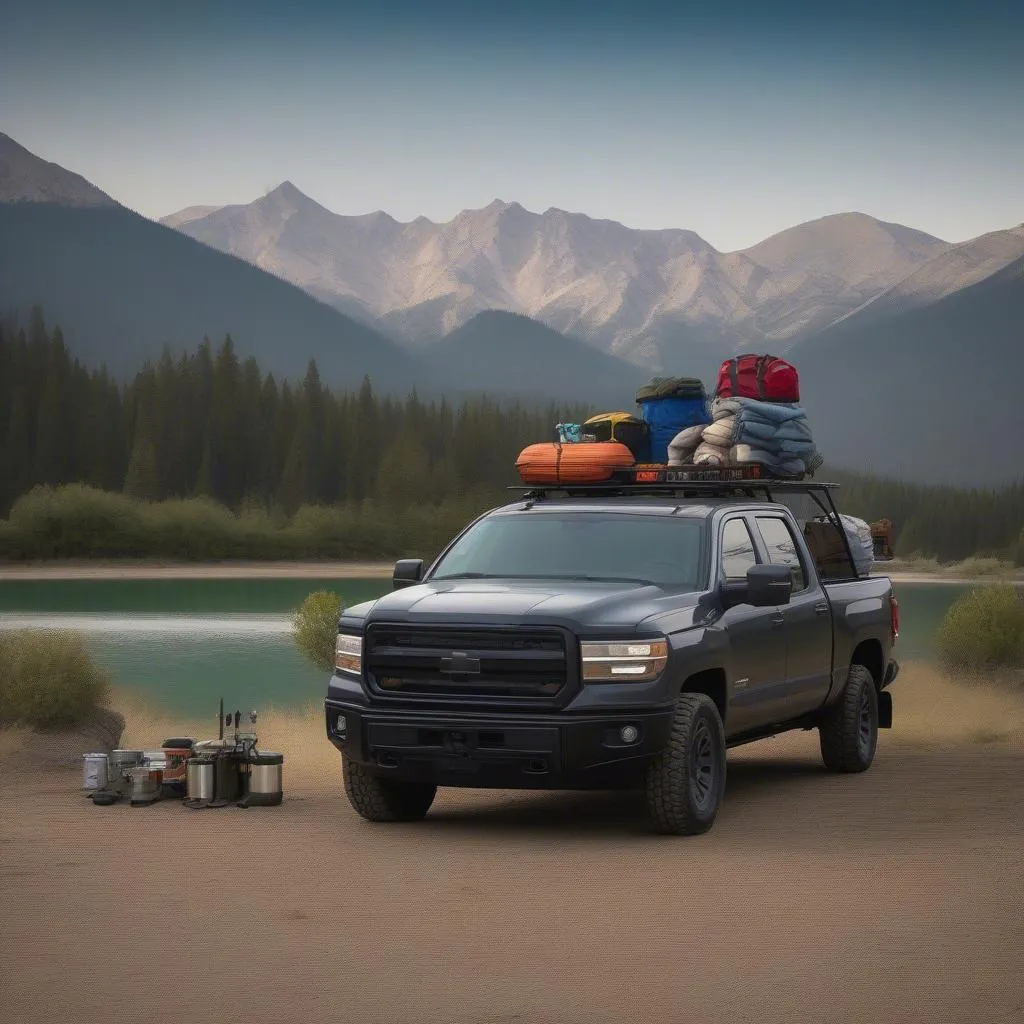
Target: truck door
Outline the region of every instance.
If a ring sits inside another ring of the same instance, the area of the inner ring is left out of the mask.
[[[831,681],[833,633],[830,605],[813,568],[806,563],[788,521],[782,516],[759,514],[754,518],[764,554],[770,563],[790,566],[793,574],[793,591],[790,603],[781,609],[785,621],[786,659],[784,697],[776,711],[779,717],[788,718],[814,710],[822,705],[830,689]]]
[[[725,731],[730,736],[771,723],[773,705],[777,703],[778,691],[785,686],[786,640],[782,607],[755,607],[743,604],[728,608],[720,622],[728,635],[731,657],[728,675],[729,705]],[[760,561],[747,523],[742,514],[725,519],[720,529],[718,568],[719,581],[744,580],[748,569]]]

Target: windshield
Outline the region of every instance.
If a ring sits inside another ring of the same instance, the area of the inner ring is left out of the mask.
[[[698,589],[704,523],[699,520],[668,516],[605,512],[528,512],[490,516],[475,525],[455,543],[438,565],[430,579],[481,578],[583,579],[636,581],[668,588]]]

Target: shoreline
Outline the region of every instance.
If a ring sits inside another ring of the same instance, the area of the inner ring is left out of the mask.
[[[97,560],[0,564],[0,581],[143,580],[230,579],[388,579],[391,575],[394,563],[375,561],[337,562],[269,561],[265,562],[243,561],[208,562],[199,563]],[[873,575],[889,577],[894,584],[924,584],[974,585],[1009,582],[1024,585],[1024,571],[975,575],[958,574],[952,566],[948,573],[941,570],[933,572],[895,569],[886,573],[882,563]]]

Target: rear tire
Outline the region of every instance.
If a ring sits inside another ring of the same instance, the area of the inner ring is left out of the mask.
[[[684,693],[679,697],[668,744],[648,768],[645,783],[648,808],[656,830],[662,834],[695,835],[707,832],[714,823],[724,792],[726,777],[726,747],[724,727],[716,705],[707,695],[696,693]]]
[[[343,776],[346,794],[353,809],[364,819],[374,822],[409,822],[422,820],[428,812],[435,798],[437,787],[433,784],[404,782],[383,778],[372,773],[364,766],[343,756]]]
[[[863,772],[871,766],[877,747],[879,714],[877,689],[871,673],[863,666],[853,665],[850,669],[844,691],[838,701],[825,711],[819,725],[819,736],[822,759],[828,769],[835,772],[852,773]]]

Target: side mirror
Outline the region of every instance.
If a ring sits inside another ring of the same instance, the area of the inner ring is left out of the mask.
[[[762,564],[751,567],[747,573],[747,603],[755,607],[764,607],[790,604],[793,582],[792,570],[789,566],[781,565]]]
[[[768,607],[789,604],[792,591],[792,570],[787,566],[761,564],[751,567],[748,571],[745,579],[732,579],[725,582],[721,589],[723,603],[726,609],[745,604],[755,607]]]
[[[393,589],[400,589],[415,585],[422,580],[424,569],[424,561],[420,559],[403,559],[396,562],[393,572]]]

